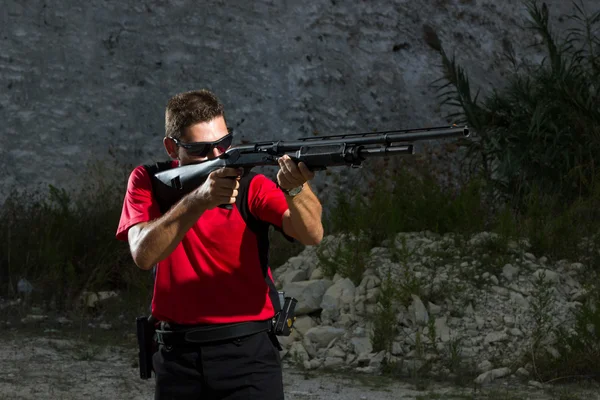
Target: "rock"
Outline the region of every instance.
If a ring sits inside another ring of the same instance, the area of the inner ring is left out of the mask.
[[[527,299],[520,293],[515,292],[511,291],[510,294],[510,301],[522,308],[524,309],[528,309],[529,307],[529,303]]]
[[[300,334],[304,336],[307,331],[312,328],[318,325],[316,323],[310,316],[302,315],[304,316],[298,316],[295,321],[294,324],[294,330],[296,331]]]
[[[309,278],[309,280],[315,280],[322,279],[324,276],[323,272],[321,268],[316,268],[312,273]]]
[[[303,343],[297,342],[293,342],[289,350],[288,355],[293,361],[298,362],[303,364],[305,361],[309,361],[310,359],[308,352],[306,350],[302,344]]]
[[[311,273],[307,271],[313,266],[313,264],[308,257],[304,257],[300,255],[290,257],[287,261],[288,266],[289,270],[303,270],[308,273],[306,274],[308,275]]]
[[[306,280],[307,276],[307,274],[305,270],[292,270],[282,274],[279,278],[283,286],[293,282],[297,282]]]
[[[548,269],[537,269],[533,274],[534,279],[541,279],[539,278],[543,276],[543,281],[551,283],[556,284],[560,283],[560,279],[558,274],[555,272]]]
[[[516,328],[511,328],[509,331],[509,333],[513,336],[519,337],[523,337],[524,335],[522,331],[520,329]]]
[[[380,285],[381,281],[377,276],[373,276],[369,275],[363,278],[363,281],[361,281],[361,286],[364,282],[364,288],[367,290],[372,289]]]
[[[392,346],[391,351],[392,355],[399,356],[404,354],[404,351],[400,342],[396,341],[395,340],[392,344]]]
[[[581,302],[585,301],[588,297],[589,294],[587,290],[585,289],[582,289],[578,290],[574,290],[572,294],[571,295],[571,301],[576,301]]]
[[[306,351],[309,355],[310,358],[313,359],[317,357],[317,348],[316,344],[312,343],[310,339],[309,338],[305,336],[302,341],[303,346]]]
[[[489,344],[499,342],[504,342],[508,340],[509,340],[509,336],[504,332],[491,332],[486,335],[484,339],[484,343]]]
[[[418,296],[412,294],[411,296],[413,300],[412,305],[411,305],[415,323],[422,326],[425,326],[429,320],[429,316],[426,308],[424,304]]]
[[[45,321],[48,317],[47,315],[37,315],[31,314],[21,319],[21,323],[25,324],[34,323]]]
[[[447,318],[445,317],[435,318],[435,323],[436,337],[440,339],[443,343],[446,343],[450,341],[450,329],[447,325],[446,322]]]
[[[304,315],[321,309],[320,307],[324,293],[332,284],[332,282],[328,280],[311,280],[313,281],[292,282],[285,286],[283,290],[285,291],[287,296],[293,297],[298,300],[295,311],[297,315]]]
[[[585,265],[579,262],[576,262],[569,265],[569,269],[577,272],[581,272],[585,270]]]
[[[326,355],[328,357],[335,357],[344,359],[346,356],[346,352],[342,349],[336,345],[327,350]]]
[[[288,336],[277,336],[278,341],[283,348],[286,349],[290,347],[294,341],[301,339],[300,338],[300,334],[294,329],[290,335]]]
[[[478,371],[483,372],[487,372],[493,369],[493,366],[491,362],[487,360],[485,360],[480,363],[477,366]]]
[[[376,368],[372,366],[368,366],[366,367],[357,367],[355,371],[360,372],[368,374],[374,374],[379,371]]]
[[[322,298],[320,308],[327,311],[335,318],[338,316],[342,307],[353,302],[355,295],[355,287],[352,281],[346,277],[337,281],[327,289]]]
[[[350,341],[351,344],[353,349],[354,353],[358,355],[364,354],[371,353],[373,349],[372,344],[370,339],[365,337],[353,337]]]
[[[105,291],[95,292],[83,291],[80,296],[80,300],[83,304],[89,308],[95,308],[98,304],[98,303],[118,296],[118,293],[114,291]]]
[[[56,318],[56,322],[60,324],[61,325],[68,325],[72,323],[72,321],[65,317],[61,317],[63,316]]]
[[[473,306],[469,303],[466,308],[465,311],[465,315],[469,316],[473,316],[475,313]]]
[[[355,359],[356,361],[357,356],[353,354],[349,353],[348,353],[346,357],[346,362],[345,360],[346,365],[349,365],[354,364]]]
[[[384,360],[386,355],[386,351],[382,351],[372,356],[369,362],[369,367],[371,367],[375,369],[375,370],[379,370]]]
[[[495,286],[495,285],[491,287],[492,291],[504,298],[509,298],[509,293],[508,289],[504,288],[505,287]]]
[[[553,324],[573,324],[574,312],[580,309],[583,303],[571,299],[582,296],[583,286],[569,268],[570,263],[564,262],[562,267],[549,261],[542,267],[531,259],[518,260],[522,247],[514,251],[512,264],[505,264],[498,279],[488,272],[481,274],[488,282],[481,287],[481,281],[455,275],[457,265],[464,264],[466,268],[479,268],[485,260],[457,253],[442,265],[432,265],[437,261],[428,254],[429,250],[453,252],[453,241],[447,242],[443,247],[439,238],[423,233],[414,233],[407,236],[415,250],[414,256],[406,258],[406,273],[423,280],[423,290],[446,293],[443,285],[460,285],[460,292],[448,290],[446,296],[425,304],[416,293],[410,294],[408,307],[397,302],[390,311],[391,321],[397,330],[391,342],[390,352],[373,353],[372,339],[376,325],[373,315],[382,306],[376,302],[381,289],[381,279],[377,276],[388,263],[383,252],[377,251],[377,261],[370,264],[372,268],[364,274],[361,283],[357,287],[347,278],[337,275],[335,283],[328,280],[316,311],[312,316],[300,315],[296,321],[294,334],[284,346],[295,354],[304,349],[310,361],[303,364],[311,368],[348,366],[367,373],[379,373],[383,360],[398,361],[397,369],[409,374],[427,364],[427,374],[443,374],[448,355],[453,351],[462,359],[478,362],[476,383],[483,384],[509,376],[512,372],[507,368],[495,368],[490,359],[501,365],[515,365],[518,356],[524,353],[533,324],[530,305],[537,294],[534,280],[544,272],[547,281],[562,283],[552,287],[553,301],[548,312]],[[555,357],[560,356],[549,340],[543,350]],[[318,282],[302,281],[288,283],[301,287],[312,285],[323,288]],[[528,370],[527,366],[515,371],[513,378],[526,376]],[[288,268],[282,273],[292,277],[294,270]],[[553,271],[557,278],[545,271]]]
[[[436,316],[440,314],[442,309],[441,307],[437,305],[430,302],[428,302],[428,306],[429,312],[432,316]]]
[[[509,282],[511,282],[518,273],[519,270],[516,268],[511,264],[507,264],[503,266],[502,276]]]
[[[353,316],[349,314],[342,314],[335,323],[335,327],[343,328],[347,329],[348,328],[353,324],[355,320]]]
[[[528,385],[539,389],[543,389],[546,387],[541,382],[530,380],[529,382],[528,380]]]
[[[485,326],[485,321],[481,316],[477,315],[476,314],[475,319],[476,323],[479,330],[482,330]]]
[[[506,326],[510,328],[514,327],[515,325],[515,321],[513,317],[505,315],[503,318],[504,324]]]
[[[560,353],[555,347],[551,346],[547,346],[546,349],[546,351],[556,359],[558,360],[561,356]]]
[[[505,376],[510,374],[510,368],[498,368],[500,369],[495,369],[485,372],[481,374],[475,379],[475,383],[479,385],[484,385],[490,383],[494,380]]]
[[[28,295],[34,290],[33,286],[27,279],[23,278],[20,278],[17,284],[17,291],[19,294]]]
[[[311,343],[315,344],[317,348],[321,348],[327,346],[333,339],[341,337],[346,331],[342,329],[329,326],[318,326],[310,329],[306,332],[305,337],[309,339]]]
[[[486,371],[475,378],[474,383],[480,385],[484,385],[492,382],[493,380],[493,376],[491,371]]]
[[[346,364],[344,358],[338,357],[326,357],[322,365],[325,368],[331,368]]]
[[[323,363],[323,361],[324,360],[315,358],[316,359],[312,359],[309,363],[309,368],[307,369],[316,369],[320,367]]]
[[[379,288],[371,288],[373,289],[368,289],[365,298],[366,303],[371,304],[375,304],[377,301],[379,296],[380,290]]]
[[[511,371],[509,368],[505,367],[504,368],[500,368],[491,370],[490,372],[492,373],[493,379],[497,379],[510,375]]]

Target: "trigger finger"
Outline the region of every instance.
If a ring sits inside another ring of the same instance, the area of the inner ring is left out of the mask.
[[[279,160],[279,164],[282,172],[286,175],[291,174],[290,166],[288,164],[284,158],[280,158]]]

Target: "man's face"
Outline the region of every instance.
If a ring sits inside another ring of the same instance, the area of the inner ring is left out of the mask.
[[[165,147],[172,158],[178,159],[181,165],[193,164],[216,158],[229,148],[231,144],[230,137],[226,137],[229,133],[224,119],[221,115],[207,122],[198,123],[186,128],[180,140],[176,140],[169,138],[165,138]],[[223,141],[209,146],[208,143],[220,141],[219,140],[223,139]]]

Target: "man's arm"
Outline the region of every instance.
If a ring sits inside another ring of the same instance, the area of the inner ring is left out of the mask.
[[[322,207],[316,196],[312,191],[307,183],[305,183],[302,190],[298,195],[291,197],[286,195],[286,199],[289,209],[284,213],[282,223],[283,231],[288,235],[296,239],[305,245],[316,245],[320,243],[323,237],[323,228],[321,220],[322,212]]]
[[[296,239],[305,245],[316,245],[320,243],[323,237],[322,214],[322,207],[318,199],[311,189],[307,182],[314,177],[314,173],[302,162],[297,165],[287,155],[280,158],[279,162],[280,166],[280,170],[277,175],[278,184],[284,189],[291,189],[299,186],[303,186],[301,192],[295,196],[285,195],[289,209],[283,214],[282,226],[284,233]]]
[[[193,193],[190,193],[174,206],[165,214],[161,217],[152,221],[140,223],[131,227],[128,232],[128,240],[131,254],[136,265],[143,270],[149,270],[158,262],[166,258],[176,247],[181,241],[186,233],[197,221],[205,210],[194,198]]]
[[[190,228],[194,225],[204,212],[221,204],[233,204],[238,194],[240,173],[232,168],[222,168],[211,173],[205,182],[195,190],[184,197],[166,213],[161,217],[149,222],[139,223],[129,228],[128,239],[131,253],[134,261],[139,268],[146,270],[150,269],[153,265],[169,256],[181,241]]]

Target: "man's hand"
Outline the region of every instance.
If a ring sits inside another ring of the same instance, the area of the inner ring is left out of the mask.
[[[284,155],[278,159],[280,169],[277,174],[277,180],[280,187],[284,189],[289,190],[301,186],[306,182],[314,178],[315,174],[302,162],[296,164],[288,155]]]
[[[195,190],[192,195],[194,199],[201,203],[205,209],[209,210],[223,204],[231,204],[235,203],[238,194],[239,184],[243,170],[232,168],[221,168],[210,173],[204,183]]]

